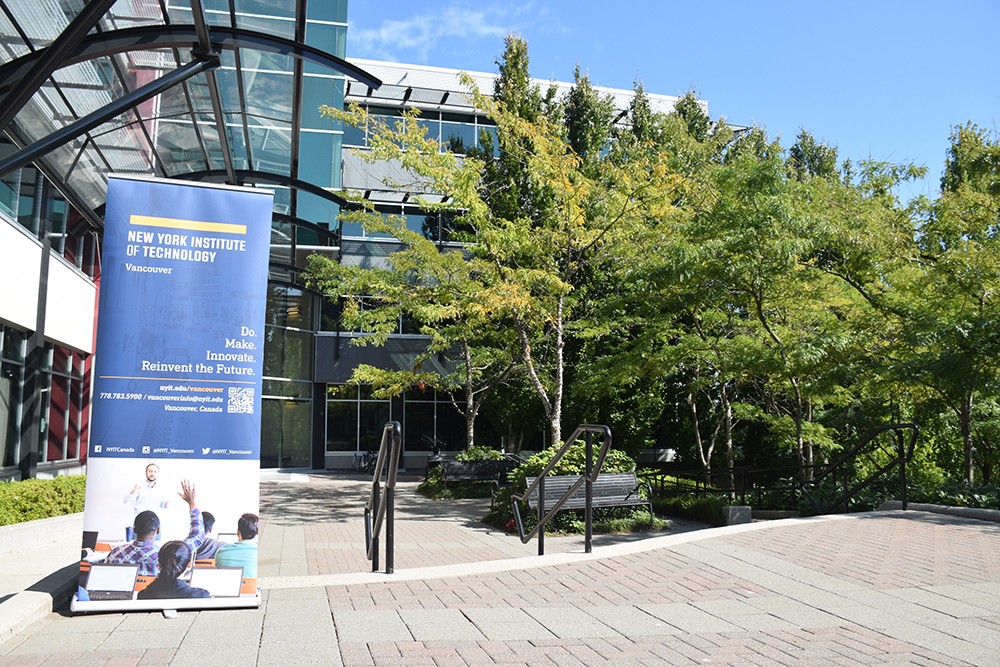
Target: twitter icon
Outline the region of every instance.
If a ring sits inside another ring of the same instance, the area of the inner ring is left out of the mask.
[[[203,447],[202,449],[202,453],[203,455],[207,455],[210,453],[211,449],[210,447]]]

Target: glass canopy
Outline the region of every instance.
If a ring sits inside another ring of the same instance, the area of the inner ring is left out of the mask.
[[[344,60],[347,0],[4,0],[0,7],[0,127],[20,151],[0,157],[0,175],[32,160],[94,226],[100,228],[108,173],[266,185],[276,191],[276,211],[291,218],[325,226],[332,221],[339,198],[329,192],[340,187],[340,129],[317,113],[320,104],[341,105],[349,81],[377,89],[381,81]]]

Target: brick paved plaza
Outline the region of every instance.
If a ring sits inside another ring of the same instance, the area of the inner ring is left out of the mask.
[[[579,538],[549,538],[546,557],[534,556],[535,546],[474,522],[480,501],[429,501],[414,494],[412,481],[402,486],[397,513],[395,574],[373,573],[362,552],[364,483],[327,476],[298,476],[297,482],[263,482],[261,578],[263,605],[253,610],[182,612],[173,620],[154,612],[76,616],[56,611],[0,646],[0,665],[307,664],[342,665],[996,665],[1000,657],[1000,524],[922,512],[891,512],[762,523],[718,529],[677,530],[636,539],[608,536],[597,539],[593,555],[584,554]]]

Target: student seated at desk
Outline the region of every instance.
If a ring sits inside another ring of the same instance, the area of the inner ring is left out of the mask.
[[[259,518],[256,514],[246,513],[239,518],[237,529],[238,542],[221,545],[215,555],[215,563],[217,567],[226,567],[243,566],[244,577],[257,578],[258,545],[256,540],[258,533]]]
[[[210,592],[202,588],[196,588],[178,578],[186,571],[192,560],[192,551],[184,541],[170,541],[162,546],[158,554],[160,572],[156,579],[137,594],[138,599],[209,598]]]

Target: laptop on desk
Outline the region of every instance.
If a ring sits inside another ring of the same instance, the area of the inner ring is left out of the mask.
[[[238,533],[218,533],[216,540],[219,544],[226,543],[236,543],[238,540]]]
[[[213,598],[230,597],[240,597],[243,575],[243,566],[235,567],[196,567],[192,570],[190,583],[192,587],[208,590]]]
[[[115,564],[93,563],[88,576],[86,589],[89,599],[93,601],[114,600],[129,600],[133,598],[134,590],[139,568],[139,564]]]

